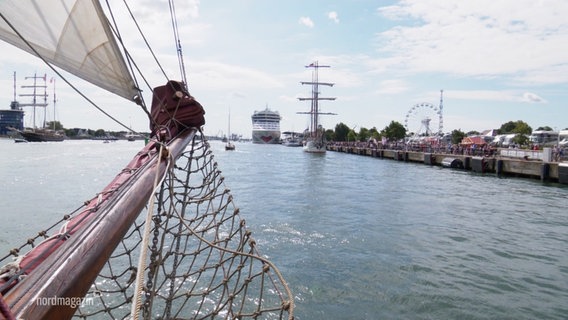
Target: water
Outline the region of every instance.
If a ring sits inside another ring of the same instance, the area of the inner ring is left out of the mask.
[[[106,144],[101,141],[66,141],[58,143],[15,143],[11,140],[3,139],[0,143],[0,182],[0,202],[2,206],[3,225],[10,224],[24,229],[0,228],[0,246],[10,242],[13,236],[21,237],[36,234],[40,228],[46,227],[65,215],[81,206],[83,202],[92,198],[107,185],[143,146],[143,141],[130,142],[122,141]],[[29,226],[31,231],[23,234]]]
[[[332,152],[323,155],[305,154],[301,149],[270,145],[236,144],[237,151],[225,151],[222,142],[212,142],[215,157],[225,177],[225,181],[259,245],[260,250],[278,266],[296,295],[296,319],[567,319],[568,309],[568,187],[556,184],[544,184],[537,180],[507,178],[500,179],[493,176]],[[18,144],[0,140],[0,182],[3,224],[12,227],[0,229],[0,248],[3,252],[14,246],[14,239],[25,239],[65,213],[74,209],[106,185],[142,146],[140,142],[119,142],[107,144],[95,141],[69,141],[46,144]]]

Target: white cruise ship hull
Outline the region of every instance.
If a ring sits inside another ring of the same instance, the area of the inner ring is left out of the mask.
[[[252,136],[252,141],[253,143],[262,144],[279,144],[280,142],[280,131],[270,130],[254,130]]]

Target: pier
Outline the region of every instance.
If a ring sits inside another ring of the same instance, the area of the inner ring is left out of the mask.
[[[368,147],[353,145],[341,145],[329,144],[326,150],[385,159],[391,159],[396,161],[420,163],[433,166],[441,166],[456,169],[460,169],[485,174],[494,174],[498,176],[507,176],[539,179],[544,182],[555,182],[563,184],[568,184],[568,162],[558,162],[550,161],[542,151],[534,151],[512,150],[504,149],[491,156],[459,154],[451,154],[440,152],[432,152],[416,151],[385,149],[377,147]]]

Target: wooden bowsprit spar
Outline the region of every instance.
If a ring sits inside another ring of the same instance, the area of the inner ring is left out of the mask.
[[[69,304],[55,305],[39,303],[54,297],[70,300],[84,297],[102,268],[145,206],[153,190],[155,177],[164,175],[168,165],[167,157],[177,158],[195,136],[196,129],[188,129],[166,146],[165,159],[159,159],[157,144],[150,144],[133,160],[123,173],[129,175],[122,186],[109,185],[110,188],[115,189],[114,194],[97,206],[96,212],[89,213],[96,216],[82,220],[81,232],[73,232],[72,236],[64,234],[53,239],[61,244],[48,256],[22,281],[7,293],[4,298],[17,318],[28,319],[69,319],[76,311]],[[128,172],[135,169],[133,175]],[[41,252],[36,256],[41,259]],[[81,214],[75,218],[82,219]],[[119,175],[118,180],[124,178]],[[96,197],[93,201],[99,201]]]

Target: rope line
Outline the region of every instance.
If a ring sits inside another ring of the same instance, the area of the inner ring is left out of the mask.
[[[174,41],[176,46],[176,50],[178,59],[178,63],[180,70],[181,79],[184,84],[188,86],[186,73],[182,50],[181,43],[177,21],[177,17],[175,7],[175,3],[173,0],[169,0],[169,4],[172,27],[174,35]]]
[[[183,217],[179,216],[180,220],[190,232],[201,241],[205,243],[211,247],[225,252],[248,257],[259,260],[268,265],[273,271],[279,279],[281,283],[286,283],[285,279],[279,270],[274,263],[267,259],[257,254],[252,254],[244,252],[229,249],[221,247],[215,244],[200,236],[199,237],[199,233],[194,230],[184,221]],[[289,287],[286,285],[284,288],[288,297],[292,297],[292,293]],[[294,305],[293,300],[287,302],[290,303],[288,307],[291,313],[293,314]],[[256,244],[252,238],[250,241],[250,245],[254,248]],[[291,315],[289,319],[293,319],[293,316]],[[175,212],[178,214],[180,212]]]
[[[140,249],[140,255],[137,270],[146,270],[146,261],[150,232],[150,227],[153,215],[155,194],[157,189],[166,177],[167,175],[167,170],[166,170],[160,180],[158,173],[156,173],[153,190],[152,194],[148,202],[148,208],[146,216],[144,231],[142,241],[142,245]],[[136,278],[131,313],[133,319],[139,319],[139,315],[141,304],[141,297],[143,290],[144,272],[136,272]],[[161,143],[158,155],[157,167],[160,166],[163,153],[167,148]],[[171,154],[168,153],[167,169],[170,166]]]

